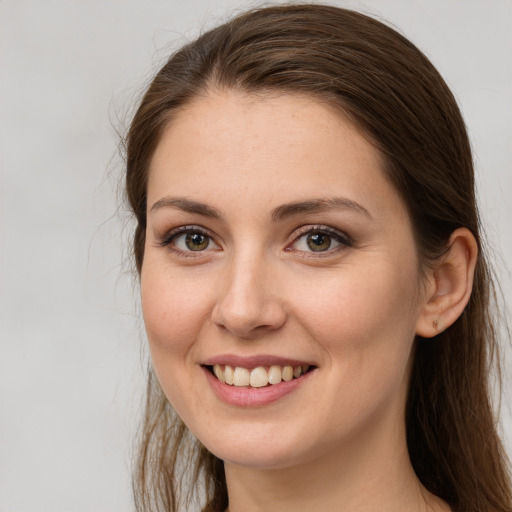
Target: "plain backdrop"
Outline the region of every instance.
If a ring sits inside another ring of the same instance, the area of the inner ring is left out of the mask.
[[[222,0],[109,1],[103,0],[0,0],[0,455],[0,512],[133,511],[130,486],[131,449],[144,385],[145,342],[134,283],[127,264],[129,224],[116,190],[123,164],[117,153],[118,131],[123,131],[144,86],[172,49],[244,7],[260,3]],[[512,2],[508,0],[376,0],[331,2],[387,19],[426,52],[452,88],[464,113],[474,147],[483,220],[488,229],[490,245],[497,251],[498,275],[510,308],[512,301],[512,282],[509,263],[512,250]],[[507,351],[505,400],[501,410],[502,428],[508,451],[512,453],[511,379],[512,358],[510,347]]]

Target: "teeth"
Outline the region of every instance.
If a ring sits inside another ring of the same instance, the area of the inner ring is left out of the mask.
[[[291,381],[293,378],[293,367],[291,366],[285,366],[282,371],[282,380],[286,381],[284,382]]]
[[[224,373],[225,383],[229,385],[234,385],[234,371],[232,367],[228,365],[226,365],[224,371]],[[220,365],[215,365],[219,366],[220,369]]]
[[[265,387],[268,383],[268,374],[264,367],[257,367],[250,372],[250,383],[251,387]]]
[[[267,368],[261,366],[250,370],[242,367],[233,367],[226,365],[223,367],[217,364],[213,366],[213,372],[217,379],[223,383],[240,387],[250,386],[254,388],[264,387],[268,385],[273,385],[278,384],[283,381],[288,382],[295,378],[298,378],[309,370],[310,366],[306,365],[291,366],[291,365],[282,366],[274,365]]]
[[[248,369],[239,367],[236,367],[234,371],[234,385],[237,386],[248,386],[250,383],[250,373]]]
[[[225,372],[223,372],[220,366],[221,365],[214,365],[213,369],[214,373],[218,380],[219,380],[224,383],[225,381]]]
[[[280,366],[272,366],[269,368],[268,375],[268,382],[273,385],[281,382],[281,378],[282,374]]]

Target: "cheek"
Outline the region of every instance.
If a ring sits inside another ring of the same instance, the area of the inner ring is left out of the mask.
[[[202,282],[200,287],[191,282],[153,265],[148,261],[143,268],[141,274],[141,300],[145,326],[152,355],[155,365],[158,365],[158,357],[172,356],[170,362],[182,360],[189,352],[206,318],[209,303],[207,289]]]
[[[325,281],[325,287],[317,280],[315,289],[308,285],[309,290],[324,290],[323,293],[309,293],[308,300],[303,300],[297,315],[308,334],[321,348],[324,355],[322,359],[326,370],[324,388],[324,406],[321,414],[325,415],[324,422],[332,426],[327,430],[334,438],[359,427],[363,424],[370,425],[386,411],[391,411],[400,418],[408,386],[410,357],[415,325],[413,310],[416,301],[415,272],[385,264],[384,268],[373,267],[373,271],[347,270],[338,272],[337,277],[331,276]],[[296,297],[306,297],[303,290],[296,290]]]
[[[153,368],[163,390],[176,411],[187,423],[190,419],[190,410],[201,407],[200,394],[193,389],[197,384],[194,372],[197,368],[195,363],[194,350],[199,333],[205,324],[208,307],[206,298],[205,287],[191,287],[189,278],[185,281],[181,276],[173,276],[164,268],[151,266],[149,260],[141,275],[141,296],[142,308]]]
[[[415,331],[417,294],[417,275],[415,263],[407,261],[398,266],[390,261],[376,257],[369,258],[366,265],[350,268],[338,269],[331,274],[326,274],[319,282],[318,275],[310,282],[305,281],[292,292],[295,297],[302,297],[297,314],[312,337],[320,343],[330,356],[330,364],[343,367],[343,373],[354,374],[370,370],[375,375],[382,372],[392,372],[394,367],[403,367],[407,362]]]

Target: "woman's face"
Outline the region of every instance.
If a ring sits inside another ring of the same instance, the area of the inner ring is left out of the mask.
[[[148,189],[147,235],[141,278],[142,306],[154,368],[164,391],[183,421],[210,451],[232,464],[271,469],[306,462],[325,454],[344,454],[360,440],[377,439],[383,444],[403,428],[411,349],[423,301],[420,295],[418,260],[409,219],[401,200],[384,175],[378,152],[351,124],[332,108],[308,97],[291,95],[255,96],[226,92],[202,98],[185,108],[164,133],[152,160]]]

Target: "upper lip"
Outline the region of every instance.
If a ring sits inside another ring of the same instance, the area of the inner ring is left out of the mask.
[[[278,356],[265,354],[261,355],[243,356],[232,354],[224,354],[210,357],[202,363],[205,366],[212,366],[217,364],[222,365],[228,365],[233,367],[252,368],[277,365],[278,366],[296,366],[309,364],[310,366],[314,366],[314,364],[305,360],[301,360]]]

